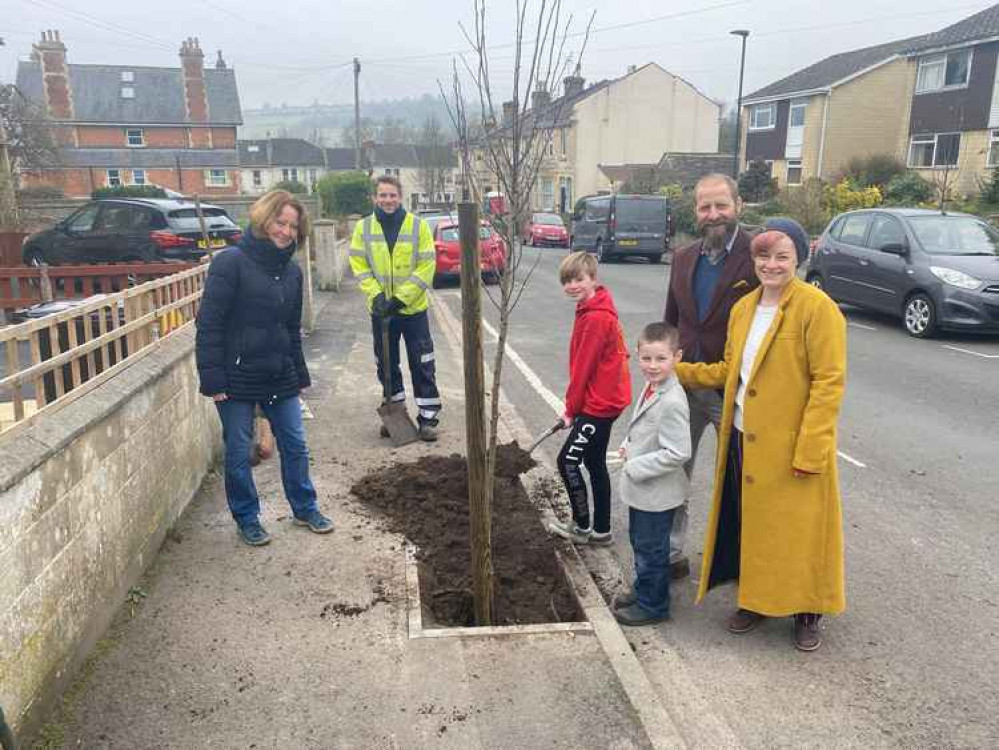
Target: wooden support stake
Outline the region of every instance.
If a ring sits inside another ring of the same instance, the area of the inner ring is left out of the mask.
[[[492,482],[487,473],[487,449],[485,407],[485,383],[483,355],[479,231],[479,213],[476,203],[462,202],[458,207],[461,262],[462,318],[468,478],[470,512],[471,556],[475,620],[478,626],[492,625],[493,585],[493,573],[491,555],[491,516]]]

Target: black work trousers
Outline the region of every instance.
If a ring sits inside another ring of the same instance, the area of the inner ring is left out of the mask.
[[[436,382],[434,343],[430,334],[427,310],[411,315],[397,315],[389,318],[389,352],[392,366],[390,392],[392,401],[405,401],[406,397],[400,361],[400,335],[405,342],[407,357],[418,414],[418,422],[436,426],[442,405]],[[382,333],[382,317],[372,316],[372,331],[378,378],[384,389],[384,375]]]
[[[595,417],[580,413],[576,418],[558,457],[558,468],[568,494],[574,522],[581,528],[590,528],[590,516],[587,487],[582,470],[584,466],[588,472],[593,495],[593,529],[597,534],[610,532],[611,508],[611,484],[606,462],[608,445],[612,427],[616,417]]]

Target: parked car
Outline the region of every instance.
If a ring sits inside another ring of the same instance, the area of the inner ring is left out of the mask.
[[[920,338],[930,337],[940,329],[983,331],[999,331],[999,232],[983,220],[973,215],[917,209],[880,209],[849,212],[835,217],[819,239],[805,278],[837,301],[900,316],[909,335]]]
[[[425,210],[417,212],[418,217],[427,222],[432,232],[434,231],[438,223],[444,221],[453,222],[457,222],[457,211],[449,211],[441,209],[435,209],[431,210]]]
[[[530,246],[569,247],[569,234],[560,215],[553,213],[533,213],[525,225],[523,233],[523,244]]]
[[[438,222],[434,233],[436,256],[436,271],[434,279],[435,286],[446,279],[456,279],[460,277],[461,265],[461,253],[458,222],[454,220]],[[496,231],[484,220],[480,225],[479,237],[481,258],[480,263],[483,279],[488,283],[497,283],[506,266],[507,252],[506,244]]]
[[[209,241],[204,239],[194,203],[186,200],[162,199],[116,198],[89,202],[52,228],[32,235],[25,239],[22,249],[22,261],[28,265],[49,264],[53,265],[134,261],[196,261],[210,251],[239,241],[242,232],[222,207],[206,204],[201,206]]]
[[[659,196],[633,195],[622,194],[583,197],[576,203],[572,218],[571,249],[586,250],[595,254],[599,262],[609,262],[623,256],[643,256],[654,262],[666,261],[670,239],[674,232],[671,208],[666,198]]]

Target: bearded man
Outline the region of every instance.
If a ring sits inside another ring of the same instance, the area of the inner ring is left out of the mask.
[[[726,174],[710,174],[701,178],[695,188],[696,221],[700,239],[675,253],[668,288],[664,320],[678,328],[684,361],[713,363],[723,358],[730,312],[734,304],[758,285],[749,251],[752,235],[738,224],[742,206],[736,182]],[[708,390],[689,390],[687,394],[690,410],[692,456],[685,466],[688,478],[692,472],[700,440],[708,424],[713,425],[717,435],[721,419],[722,399],[720,392]],[[689,498],[676,509],[670,541],[670,569],[672,578],[681,578],[689,574],[689,562],[683,552],[687,526]]]

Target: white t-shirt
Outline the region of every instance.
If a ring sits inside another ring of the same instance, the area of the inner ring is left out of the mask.
[[[747,384],[750,377],[761,345],[775,317],[777,305],[766,307],[758,304],[755,310],[753,319],[747,337],[743,351],[740,372],[740,378],[735,403],[734,425],[739,431],[743,431],[743,409]]]

